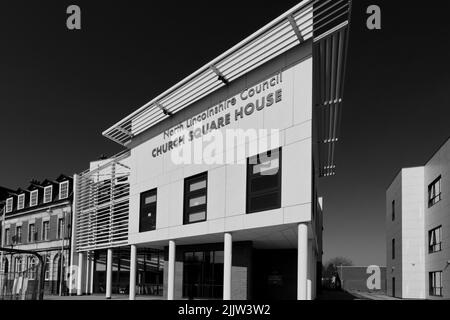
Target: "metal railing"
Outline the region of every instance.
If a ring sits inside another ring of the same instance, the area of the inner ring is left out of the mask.
[[[0,248],[0,249],[4,254],[3,261],[0,261],[1,270],[0,273],[0,300],[43,300],[44,290],[45,265],[41,256],[34,252],[19,250]],[[13,262],[19,255],[21,255],[21,267],[28,260],[24,257],[29,257],[33,258],[35,262],[30,267],[28,264],[26,270],[15,270],[17,266]]]

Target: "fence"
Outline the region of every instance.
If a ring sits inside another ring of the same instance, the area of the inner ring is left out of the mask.
[[[0,280],[0,300],[43,300],[43,295],[44,283],[45,265],[41,256],[37,253],[24,251],[0,248],[0,250],[3,254],[3,261],[1,261]],[[15,264],[11,263],[15,260]],[[22,268],[25,264],[26,268]],[[26,262],[24,265],[24,259]]]

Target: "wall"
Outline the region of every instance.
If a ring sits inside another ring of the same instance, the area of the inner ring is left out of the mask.
[[[399,173],[389,187],[386,194],[386,239],[387,269],[386,273],[387,283],[387,294],[391,296],[393,291],[392,280],[395,276],[395,295],[402,298],[402,240],[402,229],[401,225],[402,221],[402,173]],[[396,217],[394,221],[392,221],[391,209],[393,200],[395,200],[395,205]],[[391,242],[393,238],[396,242],[395,259],[392,259],[392,253]]]
[[[436,298],[429,296],[429,272],[443,271],[443,295],[445,299],[450,299],[450,269],[447,263],[450,259],[450,200],[450,139],[443,146],[432,158],[425,166],[425,180],[423,186],[423,193],[424,195],[426,223],[425,228],[426,242],[428,242],[428,232],[436,227],[442,226],[442,251],[436,253],[428,254],[428,244],[425,252],[426,260],[426,268],[425,277],[427,298],[434,299]],[[441,185],[442,195],[442,200],[429,209],[428,206],[428,187],[440,174],[442,177]]]
[[[162,132],[170,127],[158,126],[136,138],[131,145],[130,207],[129,236],[129,243],[133,244],[154,242],[206,234],[211,234],[283,224],[311,221],[312,127],[312,69],[311,46],[305,45],[290,52],[236,81],[226,88],[202,100],[176,115],[169,124],[173,126],[203,111],[237,95],[243,90],[271,78],[282,70],[282,83],[273,90],[283,89],[283,100],[279,103],[229,125],[226,129],[281,129],[279,143],[283,147],[282,156],[282,209],[246,215],[246,164],[222,165],[218,164],[206,165],[177,165],[173,163],[169,153],[154,158],[152,153],[155,148],[167,142]],[[183,226],[183,191],[184,179],[208,170],[208,222]],[[139,209],[140,193],[158,187],[157,218],[157,230],[145,233],[139,233]],[[236,148],[227,148],[223,145],[222,154],[236,153]],[[243,161],[249,156],[256,155],[248,151],[237,159]],[[229,111],[234,118],[235,109],[245,105],[240,103]],[[263,152],[271,147],[259,151]]]
[[[402,265],[403,275],[402,290],[404,298],[425,298],[425,283],[424,279],[425,267],[424,256],[425,252],[424,221],[424,205],[422,189],[424,176],[424,167],[403,169],[402,172]]]

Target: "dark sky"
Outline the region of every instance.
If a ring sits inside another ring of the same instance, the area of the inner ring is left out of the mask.
[[[72,174],[86,169],[90,160],[95,160],[102,154],[112,155],[122,150],[119,146],[102,137],[101,132],[293,6],[298,1],[161,1],[156,6],[154,1],[1,1],[0,6],[0,32],[2,43],[0,50],[0,134],[1,138],[0,185],[15,188],[26,186],[31,179],[55,178],[61,173]],[[385,189],[401,167],[422,165],[450,134],[449,118],[450,84],[449,55],[450,23],[447,17],[449,10],[436,2],[431,6],[414,6],[411,1],[359,1],[354,2],[344,113],[337,159],[338,176],[321,181],[321,190],[325,200],[325,259],[340,255],[350,258],[358,265],[385,264],[384,213]],[[366,7],[371,4],[379,4],[382,10],[382,31],[369,31],[366,27]],[[66,7],[71,4],[80,5],[82,12],[82,30],[74,32],[66,29]]]

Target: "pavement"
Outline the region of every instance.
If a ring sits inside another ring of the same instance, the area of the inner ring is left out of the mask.
[[[107,300],[122,301],[129,300],[129,296],[127,295],[113,295],[110,299],[106,299],[104,293],[103,295],[97,294],[92,294],[94,295],[72,296],[51,296],[53,295],[44,296],[44,300],[51,301],[109,301]],[[136,300],[163,300],[163,298],[159,296],[136,296]]]
[[[368,300],[402,300],[379,292],[366,292],[354,291],[350,291],[349,293],[361,299]]]

